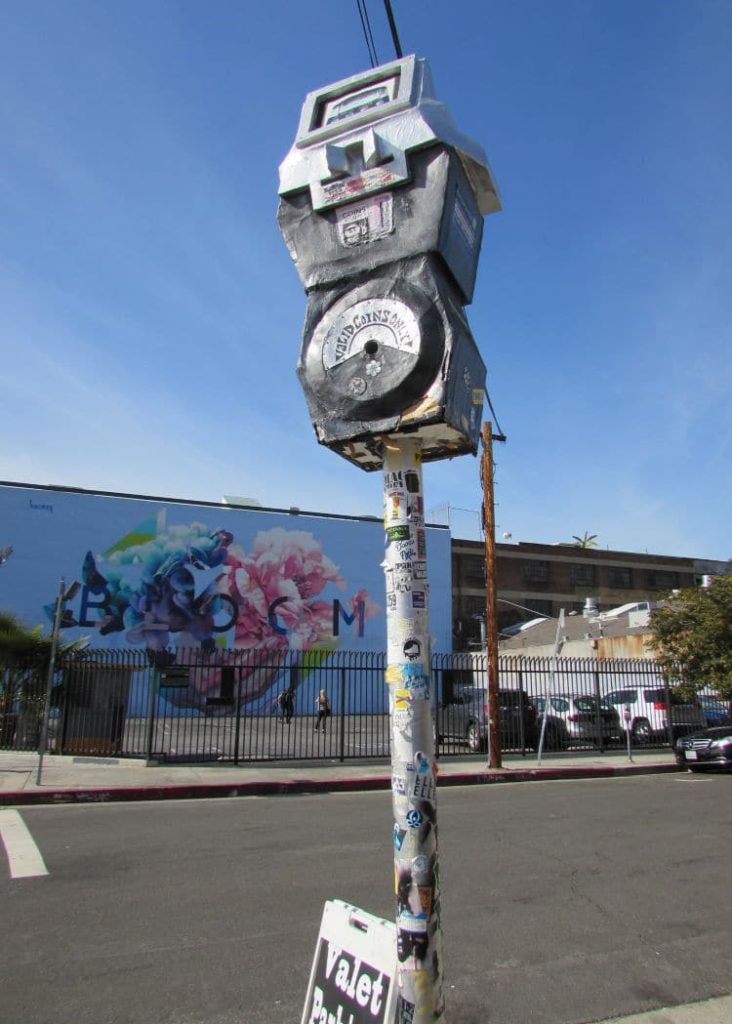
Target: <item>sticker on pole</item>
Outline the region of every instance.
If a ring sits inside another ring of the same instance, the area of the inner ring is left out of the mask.
[[[394,923],[377,917],[339,900],[329,900],[325,904],[302,1017],[301,1024],[391,1024],[395,1017],[397,991],[396,982],[396,928]]]

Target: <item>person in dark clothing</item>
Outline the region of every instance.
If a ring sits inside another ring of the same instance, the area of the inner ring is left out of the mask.
[[[276,705],[281,709],[283,723],[289,725],[294,714],[294,690],[291,688],[287,688],[279,694],[276,700]]]

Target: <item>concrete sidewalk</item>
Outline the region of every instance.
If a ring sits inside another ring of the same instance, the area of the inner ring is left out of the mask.
[[[732,994],[721,997],[684,1005],[663,1008],[629,1016],[612,1018],[598,1024],[729,1024],[732,1019]]]
[[[386,760],[354,761],[250,762],[236,766],[228,763],[146,765],[144,760],[45,755],[40,785],[36,784],[38,757],[36,753],[0,751],[0,806],[55,803],[174,799],[290,794],[333,791],[384,790],[390,788],[390,763]],[[583,779],[678,771],[671,750],[634,753],[632,763],[625,754],[584,752],[545,755],[539,767],[535,756],[505,755],[502,771],[489,770],[485,757],[439,759],[439,785],[475,785],[565,779]]]

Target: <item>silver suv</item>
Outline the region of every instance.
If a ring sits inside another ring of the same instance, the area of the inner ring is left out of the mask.
[[[705,727],[706,722],[703,710],[698,701],[691,701],[678,695],[673,689],[666,690],[663,686],[629,686],[611,691],[605,695],[605,700],[618,711],[621,726],[626,734],[629,730],[633,742],[641,744],[660,739],[669,739],[669,728],[674,738]]]
[[[444,740],[451,739],[466,743],[471,753],[486,750],[488,742],[488,718],[487,689],[470,684],[458,683],[452,686],[437,707],[436,716],[436,747]],[[499,689],[498,700],[502,750],[533,748],[537,745],[537,718],[536,707],[524,691]]]
[[[605,700],[599,700],[593,695],[572,695],[559,694],[536,698],[540,731],[546,714],[544,742],[546,750],[563,750],[568,748],[572,742],[591,743],[610,742],[620,739],[622,734],[620,719],[617,709]]]

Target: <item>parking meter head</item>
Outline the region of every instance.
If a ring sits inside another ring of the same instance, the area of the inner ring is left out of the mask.
[[[381,445],[388,434],[408,433],[419,438],[424,462],[477,451],[485,383],[485,368],[467,324],[458,297],[435,257],[420,257],[391,265],[384,274],[366,275],[345,286],[310,293],[298,371],[318,440],[367,471],[382,467]]]
[[[481,146],[456,130],[444,105],[436,99],[427,62],[409,56],[314,91],[306,97],[295,142],[280,168],[280,202],[277,219],[305,289],[330,286],[338,281],[375,270],[391,262],[430,252],[439,255],[464,304],[471,302],[482,237],[482,215],[500,209],[498,193]]]

